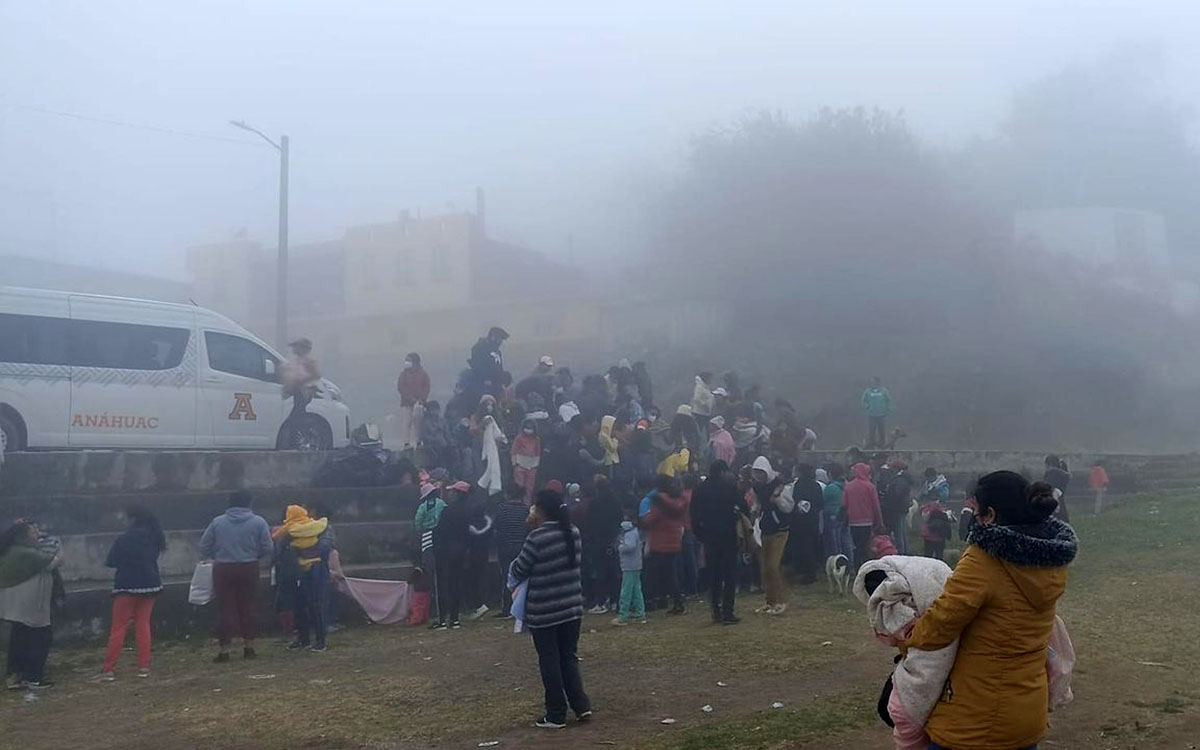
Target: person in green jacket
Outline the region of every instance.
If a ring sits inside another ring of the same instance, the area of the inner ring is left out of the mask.
[[[431,613],[437,623],[436,613],[438,583],[434,548],[434,533],[440,522],[442,514],[447,507],[446,503],[441,497],[441,488],[436,484],[427,481],[420,487],[420,498],[414,521],[415,533],[418,542],[417,565],[429,578],[432,584]]]
[[[881,377],[875,376],[873,380],[873,384],[864,391],[861,398],[861,406],[868,419],[869,436],[866,445],[867,449],[882,449],[886,447],[886,420],[892,409],[893,403],[889,390],[881,385]]]
[[[843,494],[845,483],[845,471],[843,466],[835,463],[826,466],[829,481],[822,490],[823,501],[821,518],[822,528],[822,536],[826,557],[841,554],[850,555],[853,548],[849,535],[849,528],[846,522]]]

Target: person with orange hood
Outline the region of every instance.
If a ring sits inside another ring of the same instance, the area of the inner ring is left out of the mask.
[[[871,540],[875,530],[884,528],[878,493],[871,479],[871,467],[865,463],[856,463],[851,470],[852,477],[843,490],[843,502],[854,548],[854,562],[856,570],[865,562],[871,558]]]
[[[925,727],[932,741],[930,749],[979,750],[1035,747],[1047,730],[1048,700],[1047,650],[1055,624],[1057,602],[1067,588],[1067,567],[1077,555],[1078,543],[1073,528],[1053,515],[1058,505],[1052,485],[1042,482],[1032,484],[1012,471],[997,471],[980,478],[974,494],[974,524],[968,536],[968,544],[943,591],[905,636],[897,639],[902,649],[937,650],[958,639],[959,645],[948,679]]]

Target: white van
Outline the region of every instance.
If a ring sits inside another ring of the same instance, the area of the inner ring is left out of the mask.
[[[215,312],[195,306],[55,291],[0,287],[0,439],[5,450],[99,448],[331,449],[349,443],[349,412],[334,384],[324,381],[303,415],[291,420],[292,398],[284,399],[277,377],[281,356],[240,326]]]

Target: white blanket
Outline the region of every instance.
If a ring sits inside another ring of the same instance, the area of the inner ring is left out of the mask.
[[[877,633],[891,635],[925,612],[942,592],[952,570],[941,560],[911,556],[892,555],[863,564],[854,583],[854,595],[867,606],[869,622]],[[922,724],[926,722],[942,692],[955,659],[958,643],[957,638],[951,645],[935,651],[909,650],[907,656],[897,663],[892,675],[894,689],[911,720]],[[887,577],[869,596],[865,590],[865,576],[875,570],[883,571]]]
[[[485,464],[485,469],[477,484],[491,495],[503,492],[502,481],[502,475],[499,456],[499,444],[508,442],[492,416],[488,415],[484,419],[481,456]]]

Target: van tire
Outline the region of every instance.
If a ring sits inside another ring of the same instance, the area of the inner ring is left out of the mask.
[[[25,433],[18,416],[6,406],[0,408],[0,446],[6,453],[25,450]]]
[[[296,420],[289,420],[282,426],[277,445],[280,450],[316,451],[327,451],[332,449],[333,445],[332,431],[327,421],[319,416],[311,414],[305,414]]]

